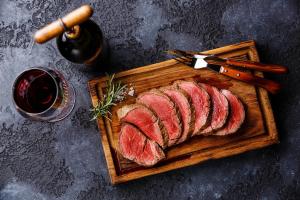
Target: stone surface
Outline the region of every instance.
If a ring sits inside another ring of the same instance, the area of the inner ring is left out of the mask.
[[[139,0],[13,0],[0,0],[0,121],[0,200],[7,200],[67,200],[76,199],[80,200],[105,199],[202,199],[299,199],[300,195],[300,94],[299,90],[300,82],[300,3],[296,0],[224,0],[220,1],[208,0],[151,0],[147,1]],[[269,75],[268,77],[284,83],[285,87],[280,94],[272,96],[272,105],[279,130],[281,143],[267,148],[224,159],[210,161],[203,164],[150,177],[117,186],[111,186],[109,180],[99,136],[95,122],[89,121],[90,99],[87,90],[87,80],[100,74],[88,72],[81,66],[66,61],[58,52],[54,40],[42,45],[33,44],[32,35],[38,28],[77,7],[83,3],[89,3],[96,9],[93,18],[101,27],[110,45],[112,54],[110,72],[123,70],[167,59],[161,50],[176,48],[191,50],[205,50],[250,39],[256,40],[262,61],[289,66],[290,74],[285,76]],[[71,115],[63,121],[56,123],[33,122],[23,118],[15,111],[11,98],[11,87],[14,79],[21,71],[33,66],[44,66],[58,69],[64,73],[69,81],[75,86],[77,103]]]

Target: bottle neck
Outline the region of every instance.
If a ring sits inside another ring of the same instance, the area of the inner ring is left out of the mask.
[[[79,25],[76,25],[69,30],[64,33],[67,38],[70,39],[76,39],[80,37],[81,30]]]

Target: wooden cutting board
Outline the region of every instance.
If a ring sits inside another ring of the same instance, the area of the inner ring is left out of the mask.
[[[267,92],[263,89],[234,80],[206,69],[195,70],[180,63],[174,60],[167,60],[167,61],[125,71],[116,74],[116,81],[120,80],[125,84],[132,84],[135,90],[135,96],[127,98],[116,106],[112,108],[112,114],[111,121],[104,118],[99,118],[97,122],[99,126],[102,144],[112,184],[120,183],[180,168],[197,164],[210,159],[216,159],[234,155],[247,151],[264,147],[279,142],[275,123],[272,110]],[[166,159],[153,167],[147,168],[138,165],[123,158],[118,152],[118,136],[120,129],[120,123],[116,114],[117,109],[126,104],[134,103],[137,95],[152,88],[168,85],[174,81],[182,79],[195,79],[202,82],[208,83],[221,89],[226,88],[241,98],[246,108],[246,121],[236,135],[222,137],[218,136],[199,136],[192,138],[184,143],[166,150]],[[247,41],[241,43],[227,46],[203,52],[204,53],[215,54],[225,58],[234,58],[242,60],[260,61],[256,50],[254,41]],[[105,91],[107,77],[92,79],[88,83],[93,106],[96,106],[98,101],[102,99]],[[256,72],[252,72],[261,77],[262,73]]]

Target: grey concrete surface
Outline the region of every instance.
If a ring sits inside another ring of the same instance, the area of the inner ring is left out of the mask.
[[[300,1],[294,0],[147,0],[0,0],[0,181],[0,200],[71,200],[128,199],[132,200],[153,199],[282,199],[300,199],[300,77]],[[91,105],[86,82],[100,73],[87,72],[84,67],[66,61],[59,53],[54,40],[43,45],[33,44],[32,35],[38,28],[77,7],[83,3],[89,3],[96,9],[93,18],[100,26],[110,45],[112,54],[110,72],[123,70],[167,59],[160,51],[171,48],[178,48],[190,50],[204,50],[251,39],[256,39],[261,61],[286,65],[290,70],[290,74],[286,76],[269,75],[268,77],[284,83],[284,88],[280,94],[272,96],[272,105],[279,130],[281,143],[267,148],[224,159],[210,161],[203,164],[150,177],[117,186],[110,185],[100,139],[95,122],[89,122],[89,109]],[[61,70],[75,87],[77,93],[75,109],[67,119],[57,123],[34,122],[23,118],[15,111],[11,98],[11,88],[14,78],[23,70],[33,66],[45,66]]]

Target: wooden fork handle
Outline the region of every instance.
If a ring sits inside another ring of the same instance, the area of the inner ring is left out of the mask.
[[[220,73],[222,74],[241,81],[264,88],[270,92],[274,94],[275,94],[281,89],[281,85],[279,83],[266,79],[256,76],[246,72],[244,72],[230,68],[226,66],[222,66],[220,69]]]
[[[255,70],[259,71],[272,73],[279,74],[283,74],[288,73],[288,68],[284,67],[284,66],[269,64],[263,64],[258,62],[248,61],[238,61],[231,59],[227,59],[226,62],[226,64],[234,66],[242,67],[243,68]]]

